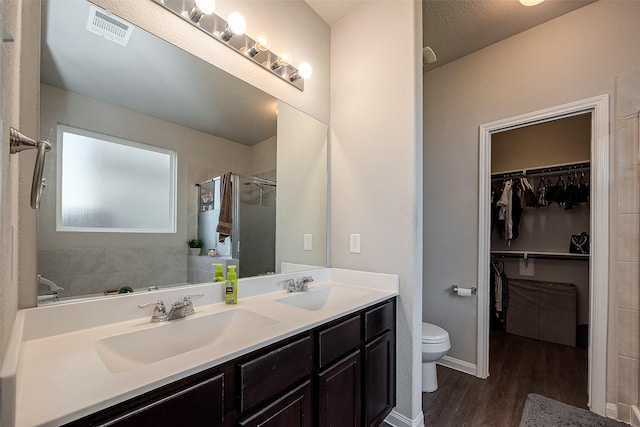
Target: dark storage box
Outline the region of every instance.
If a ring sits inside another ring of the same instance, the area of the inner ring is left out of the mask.
[[[507,312],[506,330],[509,333],[572,346],[576,346],[577,290],[573,284],[519,279],[509,279],[509,306]]]

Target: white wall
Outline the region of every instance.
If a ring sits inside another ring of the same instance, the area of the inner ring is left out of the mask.
[[[0,142],[2,149],[2,187],[0,191],[2,210],[0,218],[0,242],[3,258],[0,264],[0,355],[4,353],[17,308],[26,306],[35,302],[36,289],[34,285],[24,290],[18,285],[24,278],[28,278],[35,268],[35,215],[20,215],[29,210],[29,194],[35,156],[34,152],[26,152],[16,155],[9,155],[9,127],[14,127],[29,136],[37,135],[39,60],[39,33],[31,31],[35,21],[39,26],[39,8],[35,2],[13,1],[3,0],[0,5],[4,32],[12,35],[14,42],[2,42],[2,138]],[[24,97],[24,102],[17,101]]]
[[[332,26],[330,165],[331,266],[400,275],[400,294],[398,308],[397,405],[394,415],[408,425],[422,425],[422,412],[420,375],[421,369],[421,277],[422,226],[419,211],[421,207],[422,140],[421,41],[421,3],[416,1],[367,1]],[[361,234],[361,254],[349,254],[349,236],[352,232]]]
[[[278,102],[278,113],[277,189],[276,198],[276,272],[281,272],[281,262],[309,265],[325,266],[327,262],[327,142],[327,125],[314,119],[284,103]],[[303,240],[304,234],[312,234],[312,250],[304,250]]]
[[[481,124],[608,93],[612,98],[612,129],[617,120],[640,109],[640,87],[632,84],[640,66],[640,51],[637,47],[640,39],[640,3],[635,1],[615,1],[601,0],[427,73],[424,78],[425,120],[424,144],[425,188],[424,218],[425,222],[424,293],[424,319],[442,326],[450,332],[452,347],[450,356],[471,363],[476,363],[477,313],[475,300],[456,298],[445,290],[454,281],[468,287],[477,284],[478,188],[478,128]],[[607,401],[616,402],[618,380],[615,329],[618,335],[638,336],[637,311],[628,310],[615,313],[613,297],[616,292],[616,268],[612,268],[610,287],[610,318]],[[626,147],[634,140],[618,137],[615,133],[611,135],[613,150],[634,151]],[[638,239],[637,229],[626,226],[626,234],[631,236],[629,243]],[[614,200],[619,189],[614,168],[611,180]],[[617,242],[616,223],[612,220],[612,243]],[[635,213],[625,218],[628,224],[638,218]],[[638,277],[633,276],[632,289],[638,289]],[[613,249],[612,263],[617,255]],[[625,353],[627,359],[635,353]]]

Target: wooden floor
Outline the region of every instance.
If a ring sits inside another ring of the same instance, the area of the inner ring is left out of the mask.
[[[482,426],[501,427],[518,426],[527,394],[536,393],[575,406],[586,409],[588,396],[587,351],[583,348],[560,345],[492,331],[490,342],[490,377],[485,380],[438,365],[438,379],[439,389],[433,393],[423,393],[423,410],[425,418],[425,426],[443,427],[456,426]]]

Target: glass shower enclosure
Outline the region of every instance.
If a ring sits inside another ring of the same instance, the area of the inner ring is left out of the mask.
[[[232,233],[223,243],[219,242],[216,230],[220,214],[220,187],[221,177],[212,178],[199,184],[198,236],[203,242],[203,253],[207,254],[209,249],[214,249],[217,257],[238,260],[239,277],[247,277],[275,273],[276,189],[276,182],[271,180],[232,174]]]

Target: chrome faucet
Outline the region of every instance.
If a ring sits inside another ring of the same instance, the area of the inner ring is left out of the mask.
[[[298,280],[290,279],[286,280],[283,282],[287,287],[287,293],[301,292],[308,291],[308,284],[314,281],[311,276],[304,276]]]
[[[194,314],[195,312],[193,306],[192,298],[197,298],[204,297],[204,294],[197,294],[195,295],[190,295],[186,296],[181,300],[173,303],[168,313],[167,312],[163,301],[161,300],[138,305],[139,308],[144,308],[155,305],[153,314],[150,322],[160,322],[169,321],[186,317]]]
[[[166,321],[168,317],[167,316],[166,309],[163,300],[157,300],[159,301],[150,302],[142,304],[138,304],[138,308],[145,308],[154,305],[154,310],[151,318],[151,322],[153,323]]]
[[[194,310],[193,305],[192,298],[197,298],[204,297],[204,294],[197,294],[195,295],[189,295],[184,297],[183,300],[173,303],[167,316],[169,321],[186,317],[194,314]]]

